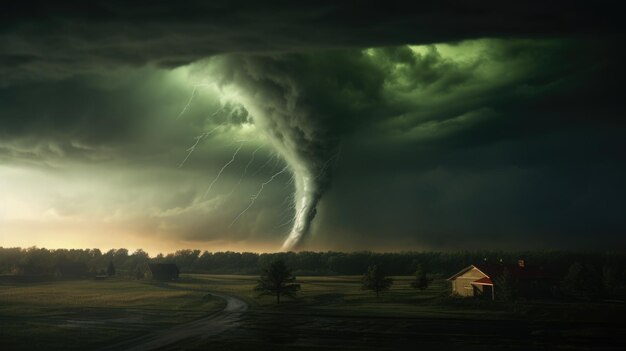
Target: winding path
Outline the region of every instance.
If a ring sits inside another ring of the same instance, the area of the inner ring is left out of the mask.
[[[209,293],[213,296],[224,299],[227,303],[224,309],[208,316],[194,321],[176,326],[169,329],[159,331],[118,344],[106,348],[106,350],[124,350],[141,351],[159,349],[183,340],[191,338],[198,338],[205,339],[209,337],[220,333],[237,325],[243,312],[247,310],[248,306],[246,302],[232,296],[216,293]]]

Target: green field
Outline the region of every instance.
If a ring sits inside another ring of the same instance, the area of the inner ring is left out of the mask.
[[[222,332],[207,339],[193,338],[170,347],[192,349],[317,349],[396,349],[404,344],[420,345],[426,348],[512,349],[591,349],[621,349],[625,344],[623,335],[626,331],[622,317],[625,311],[623,304],[601,303],[528,302],[504,303],[450,298],[447,281],[437,280],[424,292],[410,288],[411,277],[394,277],[395,282],[391,290],[377,298],[372,292],[361,290],[359,276],[307,277],[297,278],[302,288],[296,299],[285,299],[277,306],[273,297],[260,297],[252,291],[258,277],[250,276],[189,274],[182,277],[180,281],[166,284],[132,280],[25,282],[15,282],[5,278],[0,284],[0,314],[2,349],[92,349],[114,344],[149,333],[164,333],[171,328],[212,314],[224,307],[225,302],[206,293],[213,292],[228,294],[245,300],[250,307]]]
[[[196,349],[204,349],[211,346],[228,349],[311,349],[397,349],[408,344],[421,345],[429,349],[445,348],[486,349],[595,349],[622,349],[626,344],[626,324],[622,321],[626,308],[623,304],[540,301],[494,302],[450,297],[449,283],[443,279],[436,279],[427,290],[419,291],[410,287],[411,276],[394,277],[394,284],[391,290],[377,297],[370,291],[361,291],[360,276],[300,277],[301,291],[296,299],[288,299],[277,306],[272,296],[258,297],[252,290],[257,278],[249,276],[188,275],[185,282],[179,284],[232,294],[245,299],[252,307],[243,319],[242,325],[226,332],[208,342],[196,343]]]
[[[146,282],[116,280],[90,281],[66,281],[19,284],[5,282],[0,285],[0,322],[2,326],[0,333],[2,344],[12,349],[75,349],[92,348],[107,344],[112,341],[144,333],[155,328],[165,328],[199,318],[205,315],[222,309],[224,302],[199,291],[175,289],[164,284],[154,284]]]
[[[444,280],[435,280],[427,290],[419,291],[409,287],[413,277],[408,276],[394,277],[394,284],[391,290],[377,297],[370,291],[361,290],[361,276],[301,277],[297,278],[302,287],[296,299],[285,298],[280,305],[276,305],[275,298],[271,296],[260,296],[252,291],[258,277],[254,276],[228,275],[186,275],[183,282],[171,284],[181,287],[191,287],[233,294],[247,301],[254,311],[273,312],[284,312],[303,311],[319,313],[337,313],[354,316],[417,316],[466,318],[506,318],[510,313],[501,309],[449,308],[444,302],[449,294],[449,283]]]

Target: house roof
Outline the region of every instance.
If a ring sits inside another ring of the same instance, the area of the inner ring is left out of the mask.
[[[494,265],[479,265],[478,268],[492,279],[502,274],[506,269],[512,278],[513,277],[520,280],[531,279],[537,279],[548,278],[546,272],[541,269],[537,267],[530,266],[520,267],[518,265],[506,264],[498,264]]]
[[[484,272],[478,267],[474,265],[469,265],[446,280],[452,280],[460,276],[473,269],[478,269],[479,271],[487,276],[489,276],[488,274]]]
[[[493,264],[491,265],[485,264],[479,265],[471,265],[463,269],[449,278],[448,281],[453,280],[474,268],[478,270],[489,278],[495,279],[495,278],[503,273],[506,268],[511,276],[520,280],[531,279],[542,279],[548,277],[547,273],[541,269],[534,267],[524,266],[526,267],[519,267],[518,265],[500,264]]]
[[[471,282],[471,284],[480,285],[494,285],[492,280],[490,278],[486,277],[485,277],[478,280]]]

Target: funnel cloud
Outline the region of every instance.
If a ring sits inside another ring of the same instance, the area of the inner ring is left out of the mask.
[[[231,55],[220,59],[219,71],[221,85],[229,85],[238,90],[243,104],[250,114],[255,124],[267,135],[273,146],[287,163],[293,175],[295,190],[293,207],[294,213],[293,226],[281,250],[291,250],[299,247],[309,232],[317,211],[317,205],[330,184],[331,173],[327,163],[337,150],[341,131],[336,128],[332,121],[340,118],[318,106],[327,99],[319,89],[315,89],[308,81],[298,74],[302,70],[311,69],[309,59],[303,55],[292,55],[285,57],[276,57],[269,55]],[[306,94],[314,94],[319,98],[314,101]]]

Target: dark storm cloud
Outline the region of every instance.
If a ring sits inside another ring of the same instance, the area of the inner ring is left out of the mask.
[[[622,77],[610,44],[580,40],[508,41],[479,41],[472,57],[466,59],[440,53],[443,47],[423,47],[416,52],[407,47],[359,51],[321,52],[302,54],[227,56],[227,65],[217,65],[227,80],[250,92],[260,104],[280,116],[271,129],[281,141],[290,128],[296,128],[304,140],[294,142],[317,166],[330,156],[328,150],[316,148],[314,142],[329,146],[347,138],[343,161],[337,166],[340,179],[329,201],[321,206],[329,216],[321,219],[320,232],[328,231],[330,236],[344,225],[359,237],[348,236],[347,242],[380,243],[379,234],[393,228],[396,238],[437,245],[470,244],[471,238],[493,241],[495,246],[520,245],[527,240],[544,240],[547,246],[567,238],[569,248],[589,242],[591,230],[601,231],[611,242],[620,244],[618,233],[626,229],[620,215],[618,198],[626,193],[615,176],[607,176],[606,172],[624,174],[622,150],[626,148],[622,109],[620,105]],[[458,45],[456,54],[463,54],[463,45]],[[361,213],[375,213],[364,220]],[[400,179],[387,186],[387,179]],[[598,205],[598,199],[609,204]]]
[[[410,58],[401,60],[412,63],[404,68],[420,67],[423,77],[434,75],[436,79],[418,79],[405,86],[423,93],[421,86],[434,86],[435,94],[408,94],[415,97],[417,106],[404,111],[414,116],[399,118],[390,115],[388,121],[360,131],[344,143],[342,162],[338,163],[333,187],[322,205],[318,230],[320,242],[333,240],[341,248],[364,248],[388,246],[387,236],[392,235],[405,246],[485,248],[547,247],[556,248],[623,248],[626,225],[622,217],[625,188],[619,179],[625,176],[626,128],[621,104],[623,75],[617,54],[608,46],[579,42],[553,42],[549,44],[523,41],[489,45],[484,57],[468,67],[459,67],[441,58],[428,70]],[[481,68],[497,66],[497,62],[505,63],[506,70],[487,81],[478,75]],[[429,62],[437,55],[420,59]],[[438,72],[436,66],[447,68]],[[373,213],[365,218],[362,213]]]
[[[167,66],[183,65],[217,53],[234,52],[285,52],[324,48],[367,47],[442,42],[484,37],[584,35],[608,35],[617,28],[618,16],[605,2],[562,1],[519,3],[496,1],[424,1],[409,3],[405,1],[367,2],[357,1],[328,2],[310,1],[300,2],[278,1],[263,2],[223,1],[160,2],[94,1],[89,2],[73,1],[59,3],[37,2],[14,2],[4,5],[0,30],[0,70],[4,84],[25,80],[61,77],[94,67],[108,67],[156,63]]]
[[[413,43],[441,42],[486,36],[491,37],[521,36],[526,37],[565,36],[581,37],[602,35],[609,45],[616,25],[615,15],[599,2],[553,2],[532,6],[506,4],[494,1],[477,3],[456,2],[424,2],[408,5],[404,2],[367,3],[357,2],[326,3],[314,2],[187,2],[183,3],[149,2],[70,2],[61,3],[37,2],[16,2],[5,6],[0,31],[0,117],[0,137],[26,135],[38,137],[51,134],[85,143],[113,142],[134,135],[133,131],[145,128],[145,120],[152,117],[142,109],[153,102],[133,92],[146,88],[132,82],[117,89],[102,89],[83,77],[110,71],[128,65],[139,66],[151,63],[173,66],[192,62],[217,53],[232,52],[260,52],[272,54],[326,48],[356,48]],[[344,96],[339,92],[329,108],[344,118],[336,118],[326,126],[333,130],[354,129],[353,115],[363,118],[404,109],[396,104],[385,104],[375,90],[390,72],[388,68],[376,67],[351,52],[331,54],[311,67],[286,55],[279,63],[296,75],[304,75],[300,81],[307,82],[316,75],[315,70],[328,72],[352,87],[353,96]],[[412,77],[403,89],[412,90],[411,84],[427,84],[432,91],[444,94],[452,87],[463,83],[472,72],[440,61],[435,54],[418,61],[406,54],[406,48],[390,48],[386,59],[393,64],[404,63],[412,67],[396,74]],[[541,79],[565,70],[557,62],[554,66],[531,71]],[[514,44],[501,46],[505,57],[524,55],[525,47]],[[569,45],[570,52],[559,53],[556,60],[575,61],[580,53]],[[301,103],[319,105],[318,96],[300,96]],[[449,113],[458,114],[467,109],[460,100]],[[438,111],[432,118],[442,119]]]
[[[136,214],[152,232],[193,240],[226,240],[225,231],[238,240],[279,236],[276,220],[286,190],[272,189],[233,230],[229,222],[246,205],[259,184],[278,169],[270,168],[249,182],[232,198],[200,199],[208,175],[229,161],[237,134],[229,132],[258,114],[275,141],[290,143],[295,156],[306,161],[314,172],[335,171],[317,179],[316,201],[332,185],[322,202],[310,244],[321,248],[368,249],[373,247],[466,247],[474,240],[500,247],[538,242],[537,247],[567,242],[570,247],[592,246],[596,240],[625,245],[619,234],[626,230],[623,218],[624,170],[623,60],[617,15],[605,2],[538,2],[534,4],[513,4],[505,2],[386,2],[377,6],[360,2],[261,2],[244,5],[237,2],[148,3],[107,2],[15,3],[4,7],[0,35],[0,161],[68,159],[83,162],[119,161],[106,175],[125,172],[134,167],[143,167],[154,174],[120,184],[114,204],[128,202],[127,212],[155,211]],[[190,80],[173,82],[170,68],[191,63],[189,70],[201,75],[206,64],[224,87],[231,84],[246,94],[254,110],[208,118],[221,103],[216,96],[199,95],[181,120],[174,119],[192,94]],[[196,135],[225,121],[222,139],[211,137],[180,173],[162,174],[178,165]],[[222,196],[234,187],[246,160],[240,159],[224,175]],[[149,199],[135,188],[150,184]],[[409,47],[404,44],[444,43],[448,45]],[[255,147],[245,145],[241,155],[249,155]],[[326,168],[341,144],[341,154]],[[75,213],[79,208],[66,208],[60,214]],[[464,42],[476,38],[502,38]]]
[[[208,118],[220,105],[215,96],[201,91],[182,121],[175,119],[189,98],[193,88],[184,73],[177,73],[148,66],[132,70],[120,68],[77,75],[60,79],[35,82],[31,81],[15,85],[0,87],[0,158],[26,159],[41,160],[60,158],[85,161],[130,160],[134,162],[155,162],[155,157],[165,158],[168,164],[179,164],[194,137],[207,129],[226,122],[237,125],[245,121],[245,116],[225,105],[220,112]],[[187,167],[195,167],[197,163],[190,163]],[[229,130],[226,126],[221,131]]]

